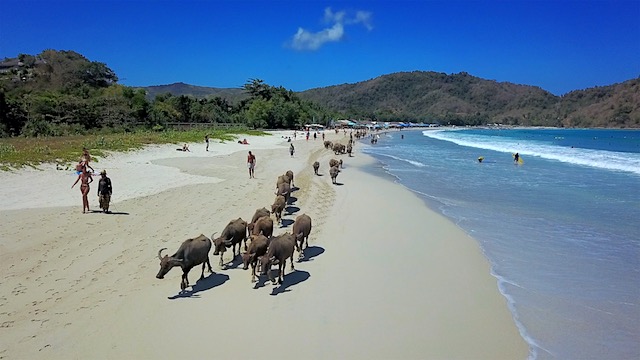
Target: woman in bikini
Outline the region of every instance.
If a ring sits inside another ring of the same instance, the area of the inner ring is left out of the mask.
[[[93,181],[91,174],[85,167],[84,170],[78,177],[74,183],[71,188],[72,188],[80,181],[81,183],[80,188],[82,196],[83,204],[83,213],[89,212],[90,210],[89,208],[88,195],[90,188],[89,184]]]

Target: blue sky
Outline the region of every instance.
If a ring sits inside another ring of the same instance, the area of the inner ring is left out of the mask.
[[[298,91],[319,87],[357,82],[400,71],[435,71],[449,74],[463,72],[486,79],[538,86],[557,95],[580,89],[617,83],[640,76],[640,0],[621,1],[567,0],[543,1],[424,1],[416,0],[376,1],[311,1],[182,0],[178,1],[148,0],[111,1],[103,0],[3,0],[0,13],[0,58],[16,56],[21,53],[36,54],[46,49],[73,50],[93,61],[103,62],[116,72],[122,84],[133,86],[161,85],[177,82],[214,87],[240,87],[252,78],[262,79],[268,84]]]

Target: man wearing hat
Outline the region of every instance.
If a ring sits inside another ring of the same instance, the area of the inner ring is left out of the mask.
[[[98,190],[98,194],[100,207],[105,213],[109,213],[109,207],[110,199],[112,192],[112,187],[111,180],[107,176],[106,170],[103,170],[100,172],[101,178],[99,181]]]

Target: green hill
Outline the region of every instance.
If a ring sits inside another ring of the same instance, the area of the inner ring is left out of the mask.
[[[153,100],[157,95],[162,94],[169,93],[174,96],[179,96],[183,95],[188,96],[193,96],[197,98],[206,98],[221,97],[232,103],[236,103],[244,99],[248,98],[248,96],[242,88],[216,88],[191,85],[180,82],[172,84],[140,87],[146,91],[147,97],[148,99]]]
[[[610,86],[574,91],[562,97],[556,96],[538,87],[482,79],[465,73],[447,75],[443,73],[415,71],[390,74],[354,84],[346,84],[308,90],[300,93],[301,98],[310,100],[348,117],[364,117],[382,120],[414,120],[458,124],[476,124],[497,123],[517,125],[603,127],[640,127],[640,97],[639,78]]]

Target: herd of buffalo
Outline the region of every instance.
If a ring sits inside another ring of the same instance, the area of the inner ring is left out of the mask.
[[[160,269],[155,278],[162,279],[174,267],[180,266],[183,272],[180,286],[182,291],[189,287],[188,274],[193,267],[202,264],[202,271],[200,279],[204,279],[205,265],[209,272],[213,272],[209,259],[209,253],[213,245],[213,255],[220,255],[219,266],[223,266],[223,256],[227,249],[231,247],[233,254],[233,259],[240,255],[245,271],[251,266],[251,282],[256,282],[256,267],[260,268],[260,274],[267,275],[275,286],[276,282],[271,273],[271,266],[279,265],[278,285],[282,283],[287,260],[290,259],[290,268],[294,271],[294,252],[298,251],[298,261],[304,257],[303,250],[308,247],[308,238],[312,228],[312,220],[308,215],[304,214],[297,216],[293,224],[292,232],[274,236],[273,232],[274,222],[270,215],[274,214],[276,223],[282,224],[282,213],[290,200],[290,195],[294,186],[294,173],[290,170],[277,178],[275,198],[270,210],[264,207],[256,210],[249,224],[241,218],[230,221],[217,238],[213,233],[210,239],[204,235],[184,241],[176,252],[172,255],[161,255],[166,248],[159,249]],[[351,156],[353,140],[347,146],[329,141],[324,141],[324,148],[333,150],[336,155],[347,153]],[[329,162],[331,180],[334,185],[343,162],[332,158]],[[312,164],[314,172],[317,176],[320,165],[318,161]],[[247,238],[251,239],[247,246]],[[241,253],[241,246],[245,248]]]

